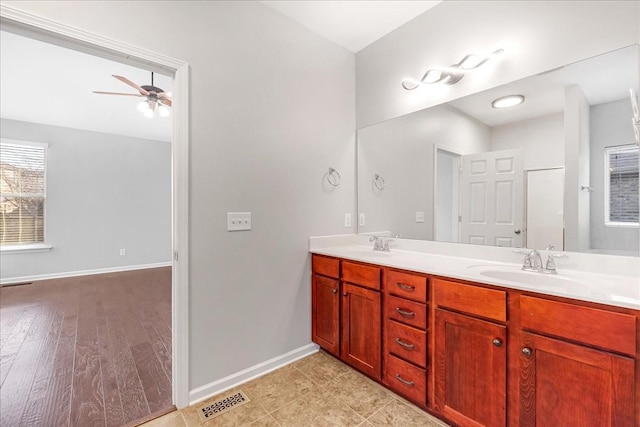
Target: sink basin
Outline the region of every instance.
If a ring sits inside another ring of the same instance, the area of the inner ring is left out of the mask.
[[[511,266],[477,265],[472,265],[469,269],[477,270],[479,275],[492,279],[508,281],[534,285],[542,287],[563,287],[569,285],[578,285],[582,282],[563,275],[547,274],[520,270],[520,267]]]

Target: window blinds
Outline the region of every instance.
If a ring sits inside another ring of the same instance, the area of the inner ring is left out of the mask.
[[[608,203],[609,211],[609,222],[620,223],[639,223],[639,217],[640,206],[639,195],[639,152],[637,147],[625,148],[610,149],[607,154],[608,164],[608,181],[609,197]]]
[[[44,242],[45,169],[45,156],[46,146],[40,145],[9,143],[2,141],[0,145],[0,245],[11,245]]]

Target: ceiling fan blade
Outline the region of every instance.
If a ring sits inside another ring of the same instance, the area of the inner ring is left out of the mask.
[[[171,99],[172,95],[172,93],[170,92],[160,92],[157,94],[160,98],[167,99]]]
[[[125,93],[112,92],[100,91],[93,91],[93,93],[100,94],[115,95],[130,96],[139,97],[143,97],[146,96],[141,94]]]
[[[164,105],[171,107],[172,105],[172,100],[165,98],[160,98],[159,101],[161,103]]]
[[[126,78],[122,76],[115,75],[111,75],[115,78],[132,87],[139,91],[141,95],[148,96],[149,94],[150,93],[135,83]]]

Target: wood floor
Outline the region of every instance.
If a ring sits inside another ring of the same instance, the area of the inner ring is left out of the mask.
[[[42,281],[27,285],[0,288],[0,425],[8,427],[19,426],[121,426],[167,408],[171,405],[171,270],[167,267],[144,270]]]

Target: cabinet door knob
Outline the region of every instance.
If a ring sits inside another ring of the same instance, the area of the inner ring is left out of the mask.
[[[334,295],[335,294],[338,292],[337,289],[333,289],[332,291]]]
[[[492,342],[496,347],[500,347],[502,344],[502,340],[498,338],[494,338]]]
[[[522,353],[527,357],[530,357],[532,353],[532,352],[530,348],[525,347],[522,349]]]
[[[346,297],[348,294],[347,292],[344,292],[343,295],[344,296]]]

